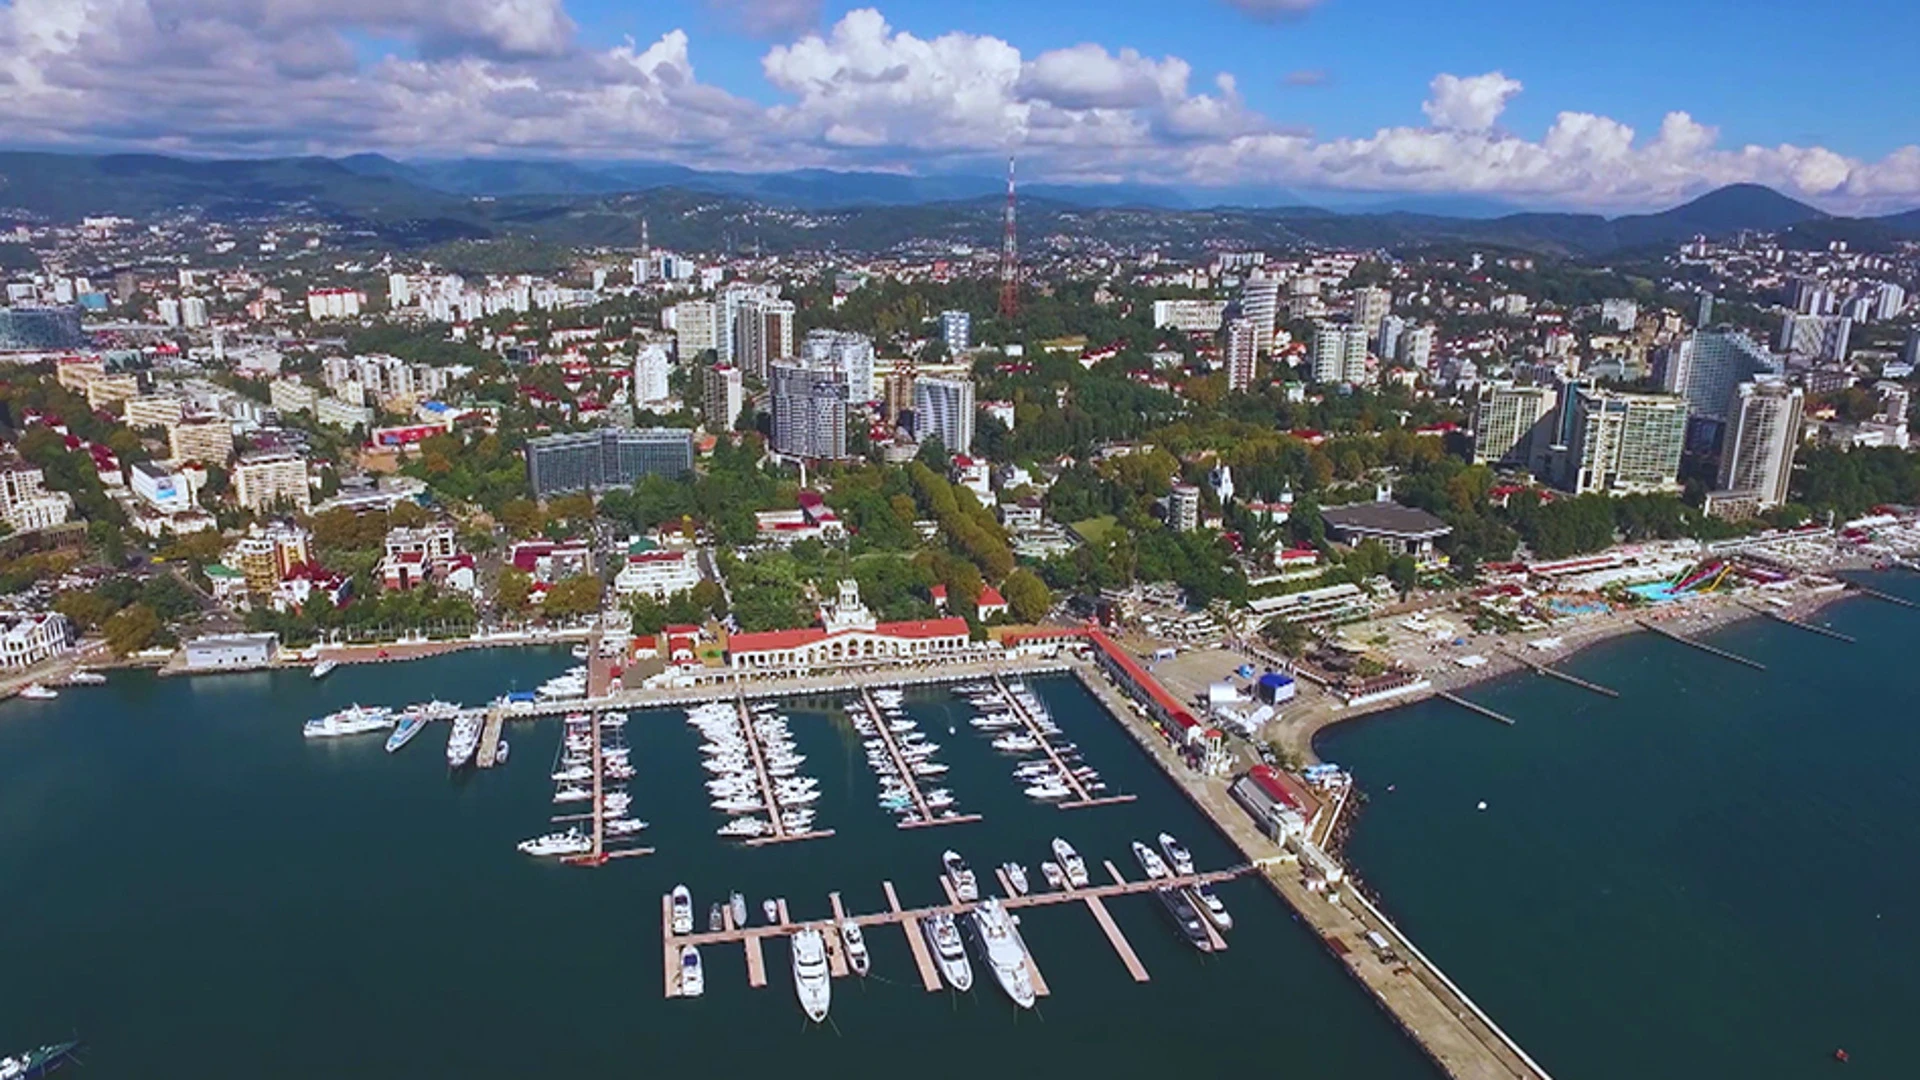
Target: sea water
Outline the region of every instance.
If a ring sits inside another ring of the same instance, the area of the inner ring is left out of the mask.
[[[925,993],[898,927],[870,928],[873,976],[835,981],[830,1025],[808,1026],[793,998],[785,943],[768,942],[769,987],[749,990],[739,946],[707,946],[705,998],[664,1000],[659,898],[679,882],[691,888],[702,928],[709,904],[742,890],[757,920],[762,899],[785,896],[795,919],[826,918],[833,889],[853,913],[884,910],[883,879],[911,906],[940,902],[939,853],[952,846],[984,876],[1005,860],[1025,862],[1035,882],[1052,836],[1067,837],[1103,878],[1103,860],[1138,878],[1127,842],[1170,830],[1189,844],[1202,869],[1230,865],[1233,852],[1075,680],[1060,676],[1033,684],[1090,763],[1134,803],[1067,812],[1029,802],[964,705],[938,689],[911,692],[907,703],[952,769],[937,781],[983,821],[946,828],[897,830],[837,698],[789,703],[793,734],[821,788],[817,827],[836,830],[828,839],[750,849],[712,834],[726,818],[707,807],[697,735],[677,709],[634,713],[627,729],[636,769],[633,815],[654,823],[642,836],[658,853],[587,870],[518,855],[515,842],[553,829],[550,772],[559,730],[554,720],[510,724],[511,762],[498,770],[448,775],[442,723],[390,756],[381,735],[305,741],[302,721],[353,703],[396,705],[438,697],[474,704],[509,690],[532,688],[572,663],[563,650],[472,651],[419,662],[343,667],[321,682],[293,672],[160,679],[145,673],[115,674],[106,687],[64,689],[58,701],[0,703],[0,1049],[81,1036],[90,1078],[314,1078],[740,1076],[1220,1075],[1225,1073],[1428,1080],[1437,1073],[1270,891],[1248,878],[1219,887],[1236,920],[1227,953],[1204,957],[1177,939],[1150,895],[1118,897],[1107,904],[1152,978],[1136,985],[1082,904],[1024,910],[1021,929],[1053,993],[1032,1012],[1017,1012],[987,977],[967,995]]]

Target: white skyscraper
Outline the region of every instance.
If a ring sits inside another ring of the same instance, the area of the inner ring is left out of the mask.
[[[971,317],[969,312],[962,310],[948,310],[942,312],[940,318],[943,341],[950,355],[957,355],[971,349]]]
[[[1227,386],[1230,391],[1246,391],[1252,387],[1256,374],[1258,346],[1258,331],[1253,320],[1242,317],[1230,320],[1227,327],[1224,357],[1227,376]]]
[[[1724,422],[1737,385],[1758,375],[1780,373],[1781,363],[1747,335],[1726,329],[1722,331],[1696,331],[1671,343],[1656,359],[1655,376],[1663,390],[1685,398],[1691,415]]]
[[[205,328],[209,323],[209,313],[206,299],[196,296],[188,296],[180,300],[180,313],[181,325],[188,329]]]
[[[1434,329],[1430,326],[1420,326],[1406,329],[1400,335],[1396,357],[1399,362],[1418,370],[1427,370],[1431,367],[1434,336]]]
[[[1392,295],[1389,290],[1377,287],[1368,287],[1358,290],[1355,294],[1353,304],[1354,324],[1371,329],[1377,328],[1391,311],[1392,305]]]
[[[1251,321],[1256,335],[1256,351],[1263,351],[1270,348],[1278,315],[1280,283],[1278,278],[1257,274],[1248,278],[1242,286],[1239,301],[1240,316]]]
[[[668,351],[664,345],[650,344],[641,349],[634,362],[634,404],[643,407],[662,402],[670,397],[669,380],[671,361]]]
[[[1553,388],[1538,386],[1517,386],[1510,383],[1492,383],[1481,388],[1474,414],[1473,461],[1477,464],[1509,464],[1537,468],[1545,461],[1548,445],[1551,441],[1551,419],[1559,396]]]
[[[1767,509],[1786,502],[1794,455],[1798,443],[1803,407],[1803,391],[1776,378],[1738,384],[1723,440],[1718,481],[1723,492],[1757,495],[1757,509]]]
[[[772,365],[770,379],[772,413],[772,447],[776,453],[803,459],[834,459],[846,456],[848,414],[846,377],[844,371],[783,362]]]
[[[1580,388],[1568,390],[1574,395],[1568,444],[1559,485],[1578,495],[1593,491],[1622,494],[1678,490],[1677,474],[1684,445],[1688,411],[1687,402],[1677,397]]]
[[[388,300],[390,309],[399,309],[407,306],[413,302],[411,283],[404,273],[390,273],[388,277]]]
[[[682,362],[690,362],[706,351],[719,349],[719,307],[713,301],[682,301],[669,310],[671,321],[662,319],[666,329],[673,329],[676,335],[676,349]]]
[[[1777,344],[1778,350],[1794,358],[1840,361],[1845,359],[1848,350],[1853,320],[1844,316],[1788,314],[1784,317]]]
[[[839,370],[845,374],[848,403],[863,403],[874,399],[873,388],[874,350],[871,339],[862,334],[826,329],[816,329],[808,333],[800,349],[801,358],[810,366]]]
[[[969,380],[919,376],[914,383],[915,432],[923,441],[937,437],[948,451],[957,454],[970,454],[975,425],[975,389]]]
[[[731,320],[733,349],[731,362],[755,377],[764,378],[772,362],[793,358],[794,352],[794,329],[795,307],[793,302],[762,294],[743,296],[735,303]]]
[[[1312,377],[1315,382],[1361,385],[1366,382],[1366,363],[1370,334],[1365,326],[1319,322],[1315,327],[1311,358]]]

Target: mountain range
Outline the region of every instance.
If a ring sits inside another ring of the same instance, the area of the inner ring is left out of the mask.
[[[317,215],[374,244],[416,246],[457,239],[523,238],[559,244],[633,246],[644,218],[656,244],[702,250],[721,248],[887,250],[909,244],[997,246],[1005,179],[804,170],[761,174],[705,171],[667,164],[483,159],[408,163],[377,155],[208,160],[141,154],[94,155],[0,151],[0,222],[64,222],[103,213],[144,219],[187,210],[223,220]],[[1020,189],[1020,223],[1029,245],[1051,234],[1181,248],[1233,243],[1263,246],[1310,244],[1391,248],[1457,242],[1584,258],[1669,246],[1697,235],[1724,237],[1746,230],[1785,234],[1793,242],[1819,247],[1839,238],[1867,251],[1920,236],[1920,210],[1874,218],[1838,217],[1759,185],[1730,185],[1661,212],[1611,217],[1581,213],[1507,212],[1483,200],[1412,198],[1344,212],[1319,208],[1286,193],[1226,193],[1247,198],[1245,205],[1197,205],[1192,194],[1153,185],[1075,186],[1034,183]]]

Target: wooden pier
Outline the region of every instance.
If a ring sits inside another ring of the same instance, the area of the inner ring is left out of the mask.
[[[1516,652],[1509,652],[1509,655],[1531,669],[1537,674],[1557,679],[1600,695],[1616,699],[1620,697],[1617,691],[1605,686],[1585,680],[1536,661]]]
[[[1767,670],[1764,663],[1730,652],[1678,633],[1645,620],[1635,620],[1641,627],[1662,636],[1727,660],[1758,670]]]
[[[1437,697],[1468,710],[1510,726],[1515,724],[1514,720],[1496,711],[1452,693],[1443,691],[1438,693]]]
[[[936,817],[926,801],[917,776],[913,772],[890,728],[887,719],[881,712],[869,689],[863,685],[859,691],[861,701],[880,738],[884,742],[900,778],[907,788],[915,808],[915,818],[897,823],[897,827],[902,829],[967,823],[982,820],[979,814],[954,814]]]
[[[994,685],[1011,711],[1019,718],[1031,737],[1036,740],[1067,786],[1074,792],[1075,798],[1056,804],[1062,810],[1131,802],[1137,797],[1130,794],[1095,797],[1064,760],[1047,735],[1017,696],[1009,689],[998,673],[991,676]]]
[[[776,793],[754,725],[754,718],[744,694],[736,694],[736,704],[743,734],[756,770],[760,791],[773,831],[773,835],[756,837],[746,840],[744,845],[749,847],[834,836],[834,830],[829,829],[795,833],[787,828],[782,808],[778,804]]]
[[[961,916],[978,908],[978,902],[956,902],[913,909],[902,908],[891,880],[881,882],[889,910],[848,916],[837,892],[828,894],[833,911],[832,920],[791,921],[781,901],[781,922],[772,925],[740,927],[733,924],[730,911],[723,915],[723,930],[676,935],[671,932],[671,897],[663,897],[662,918],[663,950],[676,959],[681,945],[743,944],[746,951],[750,986],[766,985],[762,943],[766,938],[785,938],[801,928],[812,927],[838,941],[839,926],[847,921],[864,928],[897,924],[904,933],[925,990],[936,993],[945,986],[921,930],[923,920],[939,914]],[[1184,889],[1231,879],[1255,870],[1248,864],[1221,871],[1134,882],[1124,880],[1110,862],[1106,865],[1114,883],[1006,896],[999,902],[1011,912],[1047,905],[1078,902],[1086,905],[1136,983],[1148,981],[1148,973],[1106,908],[1104,900],[1117,896],[1146,894],[1164,888]],[[1048,993],[1029,949],[1028,964],[1038,993]],[[669,962],[669,987],[675,974]]]
[[[506,714],[504,704],[496,703],[487,707],[480,741],[475,754],[475,767],[481,769],[490,769],[495,765]]]
[[[942,987],[940,975],[931,958],[917,917],[903,912],[891,881],[885,881],[882,886],[891,911],[903,927],[910,950],[927,992],[938,992]]]
[[[605,794],[603,736],[599,714],[588,714],[593,782],[591,812],[585,815],[555,816],[553,822],[591,820],[591,847],[588,853],[564,857],[563,862],[577,866],[602,866],[611,859],[652,855],[655,849],[649,846],[622,847],[611,851],[607,849],[605,831]]]

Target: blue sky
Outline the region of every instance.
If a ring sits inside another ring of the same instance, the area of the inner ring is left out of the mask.
[[[1728,0],[1551,5],[1504,0],[1108,0],[843,3],[835,0],[712,0],[640,5],[599,0],[0,0],[0,129],[20,145],[137,148],[200,154],[379,151],[402,156],[628,157],[724,168],[872,168],[916,172],[971,171],[1016,151],[1025,176],[1085,183],[1120,181],[1391,196],[1469,195],[1523,205],[1622,210],[1668,205],[1727,182],[1762,182],[1831,209],[1867,212],[1920,206],[1920,68],[1904,55],[1920,35],[1920,5],[1828,6]]]

